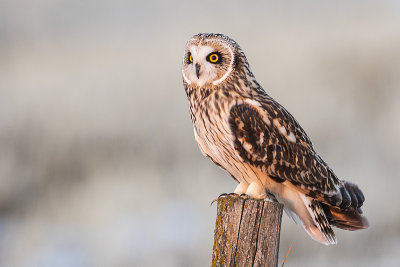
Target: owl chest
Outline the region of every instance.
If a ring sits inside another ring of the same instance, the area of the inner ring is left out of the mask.
[[[209,105],[205,105],[195,110],[192,115],[194,126],[195,137],[203,154],[211,158],[215,162],[227,169],[226,165],[236,159],[234,153],[232,142],[232,134],[229,126],[228,117],[228,110],[221,108],[217,109],[217,108]]]

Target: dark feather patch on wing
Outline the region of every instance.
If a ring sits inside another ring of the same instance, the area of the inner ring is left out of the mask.
[[[229,121],[232,133],[234,137],[234,147],[237,153],[244,161],[249,163],[266,173],[271,177],[280,181],[287,180],[307,192],[313,197],[317,195],[325,199],[331,204],[336,205],[340,205],[342,201],[341,192],[338,190],[340,182],[334,173],[328,166],[316,153],[312,147],[311,141],[297,122],[286,110],[273,100],[264,99],[259,109],[248,104],[239,104],[232,107],[230,113]]]

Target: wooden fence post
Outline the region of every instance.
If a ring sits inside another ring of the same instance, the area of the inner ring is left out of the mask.
[[[277,266],[278,260],[279,245],[281,222],[283,207],[281,203],[261,200],[247,199],[236,196],[225,195],[218,198],[217,214],[214,237],[214,243],[212,259],[212,267],[223,266]]]

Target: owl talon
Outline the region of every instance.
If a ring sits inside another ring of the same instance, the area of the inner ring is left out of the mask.
[[[218,197],[213,200],[212,201],[210,204],[211,207],[214,203],[215,202],[220,198],[222,197],[226,197],[229,195],[226,193],[222,193],[222,194],[218,196]]]
[[[221,193],[223,194],[219,195],[219,197],[215,199],[211,202],[210,206],[220,198],[225,197],[231,197],[236,198],[240,197],[238,194],[234,193]]]

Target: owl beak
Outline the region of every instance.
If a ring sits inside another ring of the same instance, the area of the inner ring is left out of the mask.
[[[200,72],[200,66],[197,62],[195,65],[196,69],[196,75],[199,80]]]

